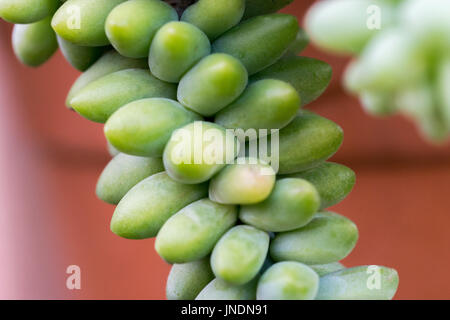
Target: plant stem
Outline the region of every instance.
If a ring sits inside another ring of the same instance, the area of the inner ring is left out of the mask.
[[[180,18],[185,9],[197,1],[198,0],[163,0],[167,3],[174,7],[178,13]]]

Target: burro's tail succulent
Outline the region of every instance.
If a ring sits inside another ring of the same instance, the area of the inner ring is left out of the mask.
[[[298,55],[308,43],[294,15],[275,13],[293,0],[201,0],[197,1],[119,0],[18,1],[0,0],[0,16],[14,23],[30,23],[15,26],[13,37],[14,50],[21,61],[30,66],[37,66],[49,58],[59,45],[68,62],[82,72],[67,96],[66,105],[88,120],[103,124],[109,148],[114,156],[101,175],[96,191],[99,198],[116,206],[111,222],[111,231],[126,239],[143,239],[156,237],[155,249],[164,260],[173,265],[167,281],[167,299],[261,299],[392,299],[399,283],[396,270],[375,265],[347,268],[340,263],[355,247],[358,237],[357,226],[346,217],[327,210],[347,197],[355,183],[355,173],[348,167],[328,161],[337,151],[343,142],[343,131],[336,123],[302,108],[323,94],[331,78],[331,67],[324,62]],[[366,31],[349,44],[350,50],[361,50]],[[372,78],[364,78],[358,85],[377,82]]]

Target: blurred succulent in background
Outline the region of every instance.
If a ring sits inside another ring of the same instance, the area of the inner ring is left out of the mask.
[[[346,89],[359,97],[364,108],[368,113],[380,116],[402,113],[413,119],[418,125],[423,135],[431,141],[439,142],[445,140],[450,133],[450,4],[448,0],[322,0],[311,7],[305,18],[306,31],[312,41],[322,49],[339,54],[352,55],[354,59],[347,68],[343,81]]]

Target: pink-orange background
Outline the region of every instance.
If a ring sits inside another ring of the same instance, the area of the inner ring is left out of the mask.
[[[109,222],[114,208],[97,199],[94,192],[96,180],[108,159],[101,125],[89,122],[64,107],[65,94],[78,74],[63,59],[60,52],[46,65],[38,69],[25,68],[14,59],[10,44],[10,25],[0,22],[0,299],[164,299],[164,287],[169,268],[155,253],[152,240],[134,241],[121,239],[109,232]],[[356,221],[360,231],[360,240],[352,254],[344,261],[346,265],[379,264],[396,268],[400,274],[400,287],[396,299],[450,299],[450,293],[450,163],[450,145],[432,146],[422,140],[411,123],[400,116],[384,119],[372,118],[363,113],[356,100],[346,95],[340,87],[339,77],[347,59],[328,56],[310,47],[302,54],[322,59],[332,64],[335,72],[332,83],[324,96],[308,107],[340,124],[345,132],[344,145],[334,159],[353,168],[357,174],[357,184],[352,194],[334,209]],[[80,265],[82,273],[82,289],[70,291],[66,287],[66,267],[73,264]],[[313,1],[298,1],[284,10],[301,18],[305,10]]]

